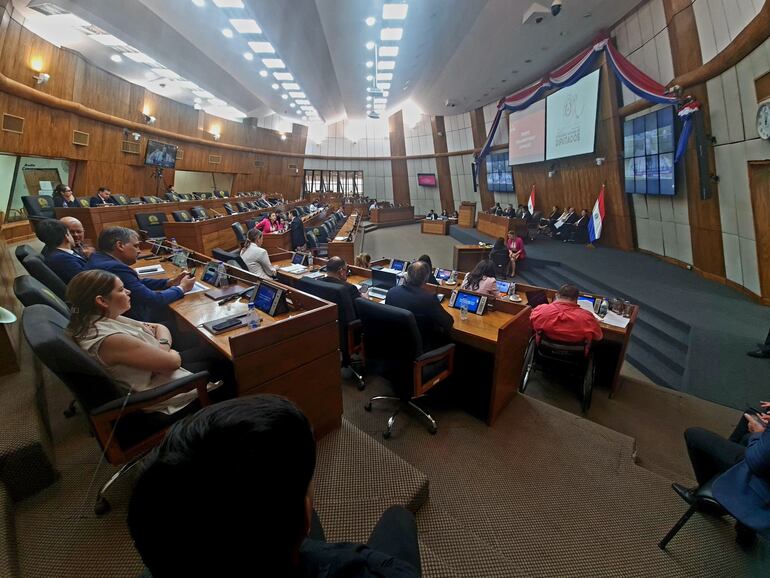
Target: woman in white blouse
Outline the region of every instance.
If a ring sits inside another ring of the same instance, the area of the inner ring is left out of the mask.
[[[240,253],[241,258],[247,266],[249,271],[264,279],[269,279],[275,276],[276,270],[270,261],[267,251],[261,247],[263,235],[259,229],[253,228],[247,232],[247,240],[241,250]]]

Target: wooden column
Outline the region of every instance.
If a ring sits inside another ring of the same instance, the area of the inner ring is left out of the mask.
[[[479,107],[470,113],[472,129],[474,149],[480,149],[484,146],[487,137],[486,132],[483,107]],[[484,211],[495,204],[494,194],[488,191],[487,183],[486,164],[482,163],[477,169],[477,174],[478,190],[480,195],[481,203],[478,211]]]
[[[393,201],[395,206],[404,205],[411,205],[408,174],[407,162],[405,158],[391,159],[392,171],[393,195]],[[389,137],[391,156],[396,157],[406,157],[406,151],[402,110],[390,116],[388,120],[389,128]]]
[[[452,213],[455,209],[451,176],[450,164],[447,156],[436,156],[436,161],[439,192],[442,210]],[[437,155],[448,152],[445,125],[443,116],[434,116],[432,119],[432,130],[434,147],[434,151]]]
[[[694,138],[691,138],[684,161],[685,167],[689,216],[694,267],[705,276],[720,279],[726,278],[719,204],[718,188],[715,183],[711,183],[711,198],[707,200],[700,199],[698,166]],[[671,46],[674,72],[677,77],[700,68],[703,62],[694,10],[689,0],[663,0]],[[706,128],[706,134],[711,134],[708,96],[706,87],[704,83],[690,87],[687,91],[703,104],[702,111]],[[715,173],[714,149],[709,148],[709,157],[710,173]]]

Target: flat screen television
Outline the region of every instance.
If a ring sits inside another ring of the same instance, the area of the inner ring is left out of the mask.
[[[432,174],[418,173],[418,185],[426,187],[437,187],[437,182],[436,175]]]
[[[675,116],[673,107],[670,106],[624,122],[624,161],[625,189],[626,193],[672,196],[676,194],[676,188],[674,164],[675,136]]]
[[[146,151],[145,162],[146,165],[168,168],[174,168],[177,154],[177,146],[172,144],[164,143],[158,141],[148,140]]]

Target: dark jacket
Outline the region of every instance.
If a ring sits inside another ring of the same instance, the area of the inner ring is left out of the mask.
[[[111,272],[119,277],[127,289],[131,291],[131,308],[123,315],[139,321],[153,322],[166,315],[165,306],[183,297],[184,293],[179,286],[168,287],[167,279],[141,279],[134,269],[103,252],[95,252],[87,263],[87,270],[99,269]]]
[[[350,578],[417,578],[421,575],[411,564],[362,544],[346,543],[328,543],[318,540],[306,539],[300,548],[301,577]]]
[[[66,201],[63,197],[59,195],[55,195],[53,199],[54,201],[54,207],[61,207],[65,208],[70,207],[80,207],[80,203],[76,197],[71,201]]]
[[[391,288],[388,292],[385,300],[386,304],[408,310],[414,315],[423,340],[423,349],[428,350],[445,343],[453,324],[453,317],[445,311],[434,295],[421,287],[414,287],[406,285]]]
[[[321,279],[321,281],[343,285],[344,285],[349,292],[351,299],[355,299],[361,297],[360,292],[358,288],[354,285],[346,281],[344,281],[336,277],[327,275]]]
[[[111,195],[107,201],[102,200],[98,195],[95,195],[89,199],[89,205],[92,207],[96,207],[106,205],[115,205],[119,204],[117,200],[113,197]]]
[[[60,279],[67,285],[73,277],[82,271],[86,270],[87,262],[81,255],[75,252],[71,253],[57,248],[47,251],[45,255],[45,262],[51,270],[55,272]]]
[[[292,248],[295,249],[303,246],[306,244],[304,224],[300,216],[295,216],[290,225],[291,238]]]

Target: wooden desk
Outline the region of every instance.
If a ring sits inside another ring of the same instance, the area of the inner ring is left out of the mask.
[[[273,318],[261,313],[261,326],[255,330],[244,327],[216,336],[202,327],[202,323],[247,311],[247,301],[240,300],[221,306],[201,292],[190,295],[169,305],[175,314],[204,340],[228,358],[233,363],[238,396],[266,393],[282,395],[292,400],[305,413],[312,424],[317,439],[340,426],[342,411],[342,402],[340,382],[339,347],[336,306],[284,285],[294,308],[289,312]],[[246,287],[258,281],[257,277],[245,271],[227,266],[229,272]],[[178,269],[169,263],[162,263],[168,276],[177,274]],[[209,258],[193,252],[192,257],[199,262],[207,262]],[[198,265],[198,278],[205,268]],[[148,261],[139,261],[139,267],[148,265]]]
[[[426,219],[421,222],[421,232],[424,234],[448,235],[449,233],[451,222],[448,220],[432,220]]]
[[[458,214],[458,225],[462,227],[472,228],[475,227],[476,219],[476,203],[474,202],[462,201]]]
[[[248,219],[256,218],[260,213],[256,211],[234,214],[196,222],[168,222],[164,224],[164,231],[167,238],[175,238],[178,244],[191,250],[209,256],[214,248],[232,249],[238,244],[231,225],[236,222],[244,222]],[[265,235],[266,239],[271,235]]]
[[[361,220],[357,213],[353,213],[347,219],[335,236],[327,245],[329,258],[336,256],[341,257],[347,264],[353,264],[356,255],[362,252],[364,232],[360,226]],[[339,237],[344,237],[346,240],[334,240]]]
[[[374,209],[370,211],[370,222],[374,223],[383,224],[414,220],[414,206],[409,206],[407,207],[400,207],[380,208]]]
[[[345,203],[342,207],[345,215],[350,215],[354,213],[358,213],[361,217],[362,220],[369,220],[369,204],[365,203]]]
[[[457,271],[463,271],[468,272],[473,270],[476,265],[481,261],[489,258],[491,247],[486,245],[482,246],[477,244],[473,245],[455,245],[453,249],[453,269]]]
[[[513,218],[491,215],[487,213],[482,213],[478,215],[477,230],[480,232],[496,238],[500,237],[505,238],[508,231],[511,230],[515,231],[517,235],[526,238],[527,234],[527,223],[523,219]]]

